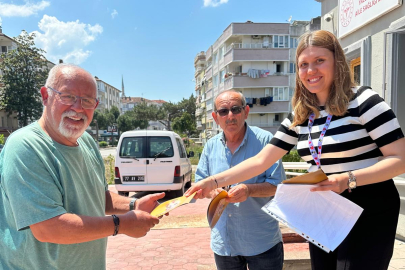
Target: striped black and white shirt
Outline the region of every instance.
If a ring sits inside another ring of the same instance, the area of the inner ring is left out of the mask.
[[[371,166],[378,162],[383,156],[379,148],[398,140],[404,136],[397,119],[395,115],[391,109],[377,93],[367,87],[357,87],[352,89],[355,94],[348,106],[348,112],[343,116],[333,116],[332,120],[323,140],[321,160],[321,167],[326,174],[342,173]],[[308,143],[308,120],[292,129],[288,129],[292,122],[293,113],[290,117],[285,119],[270,143],[285,150],[289,151],[296,145],[299,154],[305,161],[311,165],[308,171],[316,171],[317,167],[309,150]],[[312,141],[317,151],[318,140],[327,118],[328,114],[323,106],[321,107],[320,116],[314,122],[311,132]]]

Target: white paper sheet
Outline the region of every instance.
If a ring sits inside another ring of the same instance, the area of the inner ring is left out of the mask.
[[[346,237],[356,222],[363,210],[362,208],[343,197],[331,191],[326,191],[310,192],[311,185],[281,184],[277,186],[277,190],[274,198],[261,209],[290,228],[312,243],[328,252],[335,250]]]

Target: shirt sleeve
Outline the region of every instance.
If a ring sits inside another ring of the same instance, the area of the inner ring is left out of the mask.
[[[206,149],[210,148],[210,146],[208,142],[203,149],[197,168],[195,175],[195,182],[197,182],[206,178],[209,176],[210,176],[209,167],[209,163],[208,154],[210,151]]]
[[[360,104],[359,104],[358,108],[361,122],[367,131],[369,135],[374,141],[377,145],[380,148],[393,142],[399,139],[405,137],[402,131],[398,121],[394,113],[387,103],[374,91],[368,89],[361,93],[361,94],[358,98]]]
[[[52,169],[54,160],[45,161],[44,152],[36,152],[28,140],[17,140],[20,138],[10,138],[7,144],[7,148],[3,157],[7,162],[3,162],[3,168],[1,178],[1,184],[6,196],[9,201],[18,231],[24,229],[31,225],[54,217],[66,213],[66,211],[63,206],[62,195],[62,188],[57,180],[57,173],[55,169]]]
[[[265,182],[269,183],[275,186],[276,186],[286,179],[285,171],[283,167],[282,161],[281,159],[276,162],[268,169],[265,171],[266,177]],[[271,143],[271,139],[272,140],[275,138],[273,136],[269,136],[268,141],[268,143]]]
[[[291,115],[285,119],[284,120],[276,133],[272,139],[271,138],[270,144],[274,145],[278,147],[287,151],[288,151],[292,150],[297,143],[298,141],[298,135],[296,131],[295,132],[295,128],[291,129],[289,127],[291,124],[292,117]]]

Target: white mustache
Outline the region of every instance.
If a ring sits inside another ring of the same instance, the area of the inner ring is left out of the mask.
[[[62,118],[69,117],[81,118],[82,119],[85,121],[87,121],[87,116],[85,114],[81,113],[76,113],[75,111],[71,110],[69,111],[67,111],[62,114]]]

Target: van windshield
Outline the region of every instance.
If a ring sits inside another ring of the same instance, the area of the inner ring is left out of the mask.
[[[127,137],[122,140],[121,146],[119,152],[119,157],[140,158],[156,158],[174,157],[174,152],[172,143],[170,137],[158,136],[149,136],[147,137]],[[155,155],[160,154],[157,156]]]

